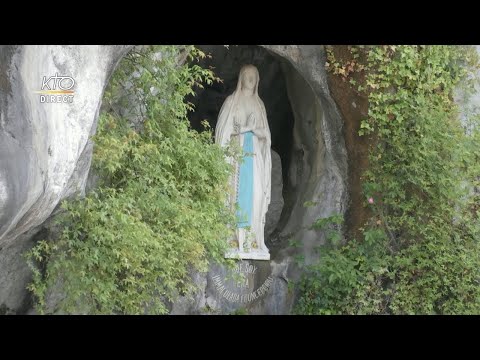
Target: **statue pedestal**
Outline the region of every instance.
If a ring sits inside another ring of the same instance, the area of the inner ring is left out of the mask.
[[[231,249],[225,253],[225,258],[239,259],[239,260],[243,259],[260,260],[270,260],[270,255],[268,251],[264,251],[252,249],[252,250],[247,252],[243,251],[239,251],[238,249]]]

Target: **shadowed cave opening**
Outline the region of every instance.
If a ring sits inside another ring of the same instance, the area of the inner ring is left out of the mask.
[[[272,245],[272,240],[284,226],[290,214],[295,200],[291,189],[288,172],[291,167],[293,143],[294,116],[287,89],[287,84],[285,70],[294,68],[286,60],[259,46],[253,45],[232,45],[228,47],[220,45],[197,45],[202,51],[212,56],[203,60],[200,65],[212,67],[216,76],[220,77],[223,81],[196,91],[196,96],[188,99],[195,105],[195,111],[189,114],[189,119],[193,128],[199,131],[203,129],[201,122],[206,119],[214,130],[223,101],[236,89],[240,69],[243,65],[250,64],[257,66],[260,75],[259,94],[265,105],[271,134],[272,148],[280,157],[281,169],[283,203],[279,205],[278,199],[275,199],[274,190],[275,176],[278,177],[279,171],[272,170],[272,202],[268,211],[277,212],[269,222],[268,215],[265,231],[267,246]],[[275,167],[274,162],[271,167]],[[276,201],[276,205],[272,204]]]
[[[194,129],[202,130],[201,121],[206,119],[213,128],[215,128],[221,107],[226,98],[235,90],[240,69],[243,65],[252,64],[258,68],[260,76],[259,89],[259,95],[265,104],[272,140],[272,149],[280,155],[283,170],[288,169],[290,160],[290,152],[292,144],[292,137],[294,117],[288,96],[285,79],[282,68],[283,60],[277,56],[258,46],[229,46],[228,50],[226,46],[215,45],[197,46],[207,54],[211,54],[212,58],[203,61],[204,65],[213,67],[215,74],[222,79],[222,83],[217,82],[203,89],[197,90],[196,96],[189,99],[195,106],[195,111],[190,114],[189,119]],[[285,183],[286,179],[285,171],[282,176]]]

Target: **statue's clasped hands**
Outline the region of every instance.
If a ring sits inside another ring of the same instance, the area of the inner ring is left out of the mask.
[[[267,137],[265,129],[261,127],[255,127],[256,123],[255,115],[253,113],[251,114],[250,114],[247,120],[247,124],[245,129],[243,129],[242,133],[244,132],[251,131],[259,138],[265,138]]]
[[[234,126],[234,131],[238,136],[238,134],[242,134],[254,130],[253,128],[255,123],[255,118],[253,113],[251,113],[248,117],[245,126],[241,126],[239,122],[235,121]]]
[[[245,133],[249,131],[253,131],[253,127],[255,122],[255,119],[253,113],[248,116],[245,126],[241,126],[239,121],[235,118],[234,121],[233,134],[231,135],[239,135]]]
[[[245,126],[240,126],[240,125],[236,120],[234,123],[234,134],[232,135],[238,135],[243,134],[250,131],[254,132],[256,136],[262,138],[266,136],[264,131],[260,128],[255,128],[256,121],[254,113],[251,113],[247,118]]]

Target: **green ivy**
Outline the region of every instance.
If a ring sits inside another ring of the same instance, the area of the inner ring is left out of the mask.
[[[199,133],[191,129],[186,115],[194,107],[184,99],[204,83],[210,84],[217,79],[212,72],[197,65],[195,60],[206,55],[192,46],[155,46],[132,51],[122,60],[114,74],[106,91],[104,101],[111,107],[100,115],[97,133],[93,138],[95,143],[93,167],[101,179],[99,185],[86,198],[62,203],[63,212],[57,219],[61,231],[56,241],[41,241],[28,255],[30,265],[34,272],[34,279],[29,288],[35,296],[40,314],[50,311],[67,313],[120,314],[167,313],[168,305],[182,295],[190,295],[195,288],[191,280],[191,271],[206,271],[210,260],[222,262],[227,238],[231,233],[234,216],[225,206],[228,182],[232,169],[224,160],[225,155],[233,155],[212,142],[212,130],[205,124],[205,131]],[[143,120],[134,127],[129,119],[118,114],[113,105],[121,103],[130,110],[130,116],[138,116]],[[48,298],[51,293],[61,294],[61,300],[54,311],[48,307]]]
[[[296,312],[310,314],[478,314],[480,310],[480,223],[479,218],[480,130],[478,116],[469,113],[462,125],[454,95],[461,90],[468,95],[479,69],[477,56],[473,47],[451,46],[375,46],[357,48],[353,54],[362,53],[367,60],[364,69],[365,81],[358,85],[358,90],[367,94],[369,102],[368,116],[361,124],[359,136],[372,135],[373,146],[370,152],[370,166],[362,178],[366,205],[372,208],[373,216],[363,228],[363,239],[348,239],[346,246],[332,244],[323,249],[319,263],[310,267],[307,275],[300,285],[301,295]],[[335,73],[348,78],[350,73],[338,70],[344,68],[339,62],[334,62]]]

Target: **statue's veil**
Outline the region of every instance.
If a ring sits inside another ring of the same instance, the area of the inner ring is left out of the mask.
[[[230,95],[224,103],[220,111],[215,131],[215,138],[217,143],[224,145],[229,142],[231,134],[233,131],[233,119],[229,119],[234,113],[235,108],[238,106],[238,99],[241,93],[242,79],[245,75],[246,70],[251,69],[255,71],[257,80],[254,91],[254,96],[261,114],[262,127],[263,127],[269,130],[267,118],[265,109],[258,95],[259,76],[258,69],[252,65],[246,65],[241,68],[238,79],[236,89],[232,95]]]

